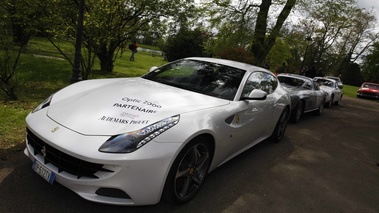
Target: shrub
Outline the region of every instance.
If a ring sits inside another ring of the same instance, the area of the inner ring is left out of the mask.
[[[235,61],[244,62],[244,63],[253,64],[254,59],[253,54],[249,51],[248,51],[243,48],[228,48],[219,52],[218,56],[224,59],[227,59]]]

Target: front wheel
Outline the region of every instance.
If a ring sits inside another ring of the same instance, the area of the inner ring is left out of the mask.
[[[270,140],[274,142],[279,142],[283,139],[288,122],[289,118],[289,109],[287,108],[285,108],[280,117],[278,121],[274,130],[274,131],[270,137]]]
[[[320,104],[318,109],[316,111],[316,115],[321,115],[323,111],[325,103],[324,104],[324,99]]]
[[[334,98],[334,97],[332,94],[330,101],[325,104],[326,107],[329,108],[332,106]]]
[[[187,202],[193,198],[197,193],[202,185],[207,175],[210,164],[210,158],[211,154],[210,148],[207,142],[204,138],[198,138],[184,147],[175,160],[171,168],[167,177],[163,194],[164,198],[166,201],[179,204]]]
[[[303,114],[304,108],[304,102],[301,100],[300,100],[297,105],[293,110],[291,113],[290,121],[294,123],[297,123],[300,119],[301,115]]]
[[[339,99],[339,101],[338,99],[335,103],[335,105],[340,105],[342,98],[342,94]]]

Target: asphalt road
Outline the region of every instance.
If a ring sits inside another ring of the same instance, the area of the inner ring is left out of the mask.
[[[295,213],[300,212],[360,212],[375,213],[379,212],[379,103],[374,101],[344,97],[342,104],[325,110],[321,116],[310,114],[305,115],[298,124],[289,124],[284,140],[280,143],[276,144],[266,141],[245,152],[219,168],[209,175],[202,189],[194,199],[185,205],[177,206],[162,202],[154,206],[138,207],[112,206],[94,203],[84,200],[74,193],[58,184],[51,186],[31,170],[31,163],[21,151],[0,161],[0,212],[137,212],[287,212]]]

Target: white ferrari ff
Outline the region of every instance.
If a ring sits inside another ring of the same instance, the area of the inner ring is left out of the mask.
[[[242,63],[220,59],[204,58],[185,58],[154,69],[142,77],[93,80],[83,81],[69,86],[52,95],[26,117],[27,137],[25,153],[33,162],[32,169],[51,184],[57,182],[73,191],[87,200],[103,203],[121,205],[149,205],[159,203],[161,198],[176,203],[188,202],[198,192],[208,173],[245,150],[268,138],[276,143],[283,138],[290,112],[290,98],[274,75],[265,69]]]

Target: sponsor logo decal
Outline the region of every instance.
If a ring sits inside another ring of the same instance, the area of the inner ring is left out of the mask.
[[[120,118],[113,117],[107,116],[103,116],[98,120],[104,121],[117,123],[124,124],[148,124],[149,121],[147,120],[128,120]]]
[[[127,97],[123,97],[118,102],[114,102],[112,106],[112,110],[108,113],[101,116],[98,120],[108,122],[131,125],[136,124],[143,124],[145,125],[149,123],[149,120],[142,118],[147,115],[159,113],[162,108],[162,106],[155,101],[150,101],[134,98]]]
[[[127,109],[129,109],[141,112],[148,113],[157,113],[157,111],[155,110],[153,110],[137,106],[133,105],[119,103],[115,103],[114,102],[113,107],[117,107]]]

